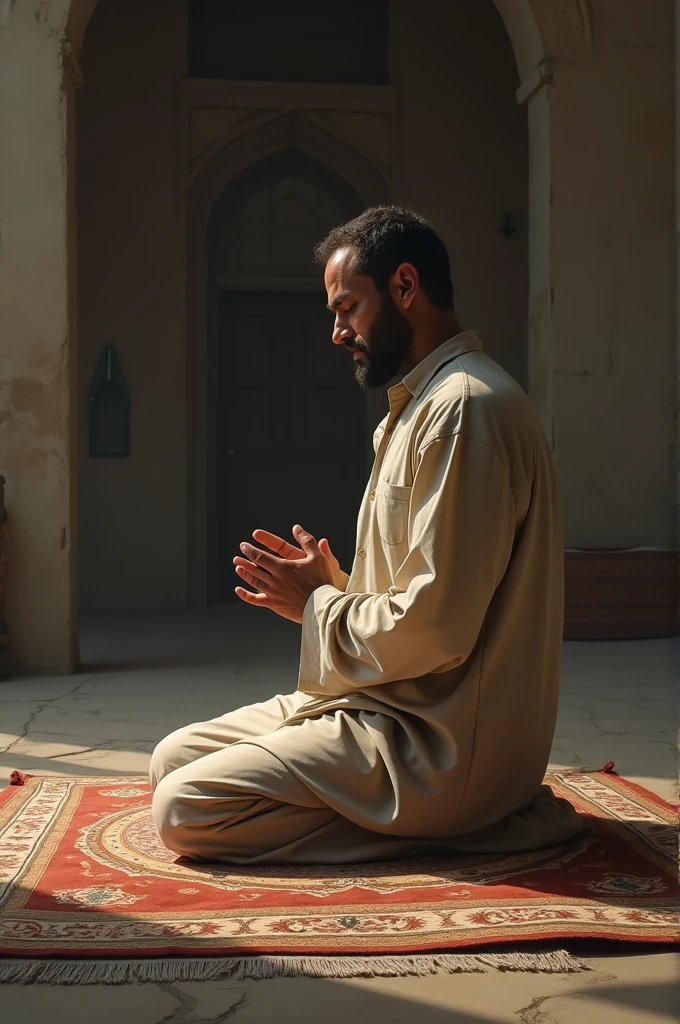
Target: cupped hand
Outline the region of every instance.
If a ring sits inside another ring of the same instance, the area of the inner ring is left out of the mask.
[[[302,548],[296,547],[277,535],[265,530],[257,530],[253,532],[253,537],[257,543],[267,548],[281,558],[292,560],[298,560],[305,557],[305,552]],[[338,559],[334,556],[327,538],[321,538],[318,543],[319,549],[327,560],[332,574],[334,585],[344,590],[347,578],[340,565]]]
[[[270,553],[245,541],[240,545],[242,556],[236,556],[233,560],[237,573],[242,580],[253,588],[237,587],[235,591],[238,597],[246,603],[268,609],[285,618],[301,623],[305,606],[312,592],[321,586],[333,583],[333,572],[329,558],[312,535],[303,529],[299,524],[293,528],[293,536],[300,546],[296,548],[281,538],[266,531],[258,530],[253,533],[254,539],[270,548]],[[326,546],[330,555],[330,548],[326,540]]]

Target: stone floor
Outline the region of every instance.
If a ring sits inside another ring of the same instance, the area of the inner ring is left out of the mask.
[[[37,677],[0,683],[0,785],[6,784],[10,771],[111,775],[144,773],[155,741],[178,726],[295,688],[299,628],[257,610],[238,607],[201,613],[110,615],[85,619],[82,631],[83,672],[73,677]],[[497,1021],[524,1024],[655,1024],[678,1019],[674,954],[648,954],[638,951],[588,957],[591,973],[569,976],[498,974],[339,981],[306,979],[108,987],[6,986],[0,990],[2,1024],[146,1024],[217,1024],[236,1016],[241,1024],[343,1024],[348,1018],[385,1024],[490,1024]],[[671,800],[675,792],[675,646],[670,640],[620,643],[572,643],[565,645],[562,699],[552,758],[553,764],[597,767],[612,759],[620,773]]]

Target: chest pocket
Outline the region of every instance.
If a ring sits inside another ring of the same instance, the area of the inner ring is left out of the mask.
[[[387,483],[380,483],[376,490],[376,518],[380,537],[387,545],[398,545],[403,543],[407,540],[408,519],[412,487]]]

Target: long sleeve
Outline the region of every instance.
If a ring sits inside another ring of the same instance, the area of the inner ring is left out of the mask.
[[[516,510],[509,474],[500,456],[488,444],[459,432],[430,440],[418,452],[410,500],[397,500],[380,514],[406,517],[403,559],[386,594],[343,593],[331,586],[320,587],[311,595],[304,612],[299,689],[316,696],[339,696],[370,687],[453,668],[465,661],[476,645],[491,600],[508,566],[515,538]],[[377,528],[374,543],[383,543]]]

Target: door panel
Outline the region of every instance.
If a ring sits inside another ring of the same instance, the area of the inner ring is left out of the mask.
[[[351,568],[355,546],[356,519],[365,483],[366,397],[355,381],[351,356],[331,343],[332,317],[325,308],[324,293],[252,292],[222,292],[220,296],[219,429],[218,468],[220,599],[235,601],[234,588],[239,582],[231,562],[241,540],[249,540],[255,528],[269,529],[292,541],[291,528],[297,521],[317,537],[326,536],[346,572]]]

